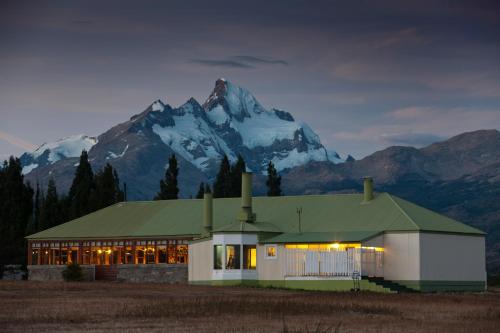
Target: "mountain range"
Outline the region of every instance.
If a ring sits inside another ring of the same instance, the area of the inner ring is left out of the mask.
[[[248,168],[255,173],[255,195],[265,195],[265,173],[267,162],[272,161],[282,176],[282,188],[286,195],[353,192],[362,190],[362,178],[369,175],[375,179],[375,190],[386,191],[476,227],[487,232],[487,254],[488,272],[500,275],[500,132],[496,130],[481,130],[465,133],[420,149],[403,146],[392,146],[359,160],[348,157],[342,160],[335,151],[327,151],[318,137],[307,124],[296,120],[289,112],[276,109],[265,109],[250,92],[224,79],[218,79],[213,90],[202,105],[192,98],[182,105],[175,108],[159,100],[153,102],[142,112],[96,137],[77,135],[41,145],[35,152],[22,154],[21,159],[26,179],[44,184],[53,177],[62,193],[70,187],[82,148],[87,150],[94,170],[102,168],[108,161],[118,171],[121,181],[127,182],[128,199],[149,200],[157,192],[170,155],[175,153],[180,167],[179,181],[182,198],[195,194],[201,181],[213,182],[222,156],[226,154],[232,162],[240,155],[245,159]]]
[[[93,168],[101,168],[108,162],[116,168],[121,178],[128,186],[128,199],[150,200],[158,190],[158,181],[163,177],[169,156],[175,153],[181,170],[179,181],[181,185],[181,196],[188,197],[196,192],[201,181],[209,182],[215,178],[223,154],[234,162],[239,154],[245,159],[248,169],[258,174],[265,172],[269,160],[273,162],[279,172],[314,161],[338,163],[342,161],[336,152],[326,150],[319,138],[306,123],[296,121],[290,113],[276,109],[266,110],[250,92],[224,79],[218,79],[213,90],[205,102],[200,105],[193,97],[176,109],[160,100],[154,101],[143,111],[95,138],[82,135],[68,137],[55,142],[41,145],[35,152],[22,154],[21,159],[27,179],[47,183],[50,177],[54,178],[59,188],[65,191],[69,188],[82,149],[86,149]]]

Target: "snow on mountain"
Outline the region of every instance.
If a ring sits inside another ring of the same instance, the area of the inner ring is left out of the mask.
[[[166,145],[171,147],[176,152],[201,170],[206,171],[209,166],[208,163],[210,159],[220,160],[225,153],[230,159],[235,160],[236,158],[234,154],[229,148],[224,141],[219,138],[203,116],[203,111],[198,103],[193,99],[184,104],[172,114],[174,125],[162,126],[156,123],[152,127],[153,132],[157,134]]]
[[[35,152],[22,154],[21,159],[24,174],[29,174],[32,180],[42,180],[57,174],[57,181],[69,185],[74,174],[75,164],[83,149],[89,150],[89,158],[93,167],[97,171],[109,162],[117,169],[121,179],[126,182],[136,191],[132,196],[138,198],[151,198],[157,189],[158,181],[164,174],[164,168],[170,154],[176,154],[182,170],[182,184],[183,195],[189,195],[196,191],[201,181],[213,181],[224,155],[234,162],[240,154],[243,157],[249,169],[256,173],[265,173],[270,160],[279,172],[314,161],[331,161],[335,163],[344,162],[335,151],[327,151],[322,144],[318,135],[305,123],[297,120],[288,112],[282,110],[264,108],[250,92],[224,79],[218,79],[213,90],[202,106],[193,98],[176,108],[156,99],[143,111],[103,133],[97,139],[81,135],[69,137],[40,146]]]
[[[97,143],[97,139],[93,137],[89,137],[81,134],[66,137],[50,143],[45,143],[40,146],[32,153],[26,153],[21,156],[21,160],[23,163],[23,174],[27,174],[37,167],[49,164],[53,164],[62,159],[80,156],[82,150],[89,150]]]
[[[322,145],[318,136],[310,128],[307,124],[297,121],[287,112],[275,109],[269,110],[265,109],[249,91],[243,88],[239,87],[224,79],[220,79],[216,81],[214,90],[203,105],[208,118],[215,127],[217,132],[228,144],[230,148],[243,156],[252,169],[263,171],[269,161],[273,161],[278,171],[286,169],[312,161],[328,161],[328,155],[326,150]],[[253,151],[258,151],[259,155],[256,159]]]

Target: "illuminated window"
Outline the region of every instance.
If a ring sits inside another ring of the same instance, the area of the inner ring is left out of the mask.
[[[266,245],[266,258],[269,259],[275,259],[277,256],[277,246],[275,245]]]
[[[240,269],[240,245],[227,245],[226,248],[226,269]]]
[[[243,245],[243,269],[256,269],[256,245]]]
[[[214,269],[222,269],[223,253],[223,246],[221,245],[215,245],[214,248]]]

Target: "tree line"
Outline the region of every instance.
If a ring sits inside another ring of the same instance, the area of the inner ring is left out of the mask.
[[[241,194],[241,181],[242,173],[246,171],[246,163],[240,154],[235,163],[231,164],[227,156],[223,155],[219,169],[212,187],[207,183],[201,182],[195,198],[202,199],[205,193],[213,193],[214,198],[222,198],[239,197]],[[178,199],[179,188],[178,185],[178,178],[179,170],[175,154],[172,154],[169,160],[168,166],[166,170],[164,178],[160,182],[160,189],[153,200],[169,200]],[[267,169],[267,178],[266,183],[268,196],[278,196],[282,195],[281,184],[281,176],[279,176],[272,161],[269,161]]]
[[[70,220],[78,218],[100,209],[125,200],[126,193],[121,188],[117,172],[110,164],[106,164],[104,168],[94,173],[88,159],[88,153],[84,150],[77,165],[72,183],[67,195],[62,195],[58,192],[54,178],[50,178],[45,191],[43,187],[37,182],[34,190],[30,183],[24,181],[21,162],[18,158],[12,157],[0,166],[0,243],[2,247],[0,254],[0,269],[4,264],[25,262],[25,236],[56,226]],[[201,182],[196,198],[203,198],[204,193],[212,191],[215,198],[239,197],[241,193],[241,175],[246,169],[246,163],[242,157],[238,156],[237,160],[233,165],[225,155],[221,162],[218,173],[212,185]],[[157,200],[166,200],[177,199],[179,194],[178,180],[179,170],[175,154],[169,158],[169,162],[164,179],[160,180],[159,191],[153,199]],[[281,179],[271,161],[267,169],[267,196],[277,196],[282,195],[281,186]]]
[[[12,157],[0,167],[0,244],[2,244],[2,251],[0,251],[0,266],[11,263],[25,263],[25,236],[50,228],[70,220],[77,218],[113,204],[124,200],[125,193],[121,189],[117,172],[108,164],[101,170],[94,174],[90,165],[87,152],[83,151],[80,158],[71,187],[67,195],[60,195],[57,190],[56,184],[53,178],[49,179],[46,191],[37,182],[35,191],[29,182],[24,181],[21,163],[18,158]]]

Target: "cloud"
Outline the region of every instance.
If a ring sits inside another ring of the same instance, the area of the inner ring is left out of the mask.
[[[37,146],[23,139],[2,131],[0,131],[0,140],[3,140],[15,146],[19,147],[28,151],[31,151],[37,148]]]
[[[196,63],[204,66],[213,67],[239,68],[248,69],[254,68],[260,65],[283,65],[287,66],[289,65],[287,61],[280,59],[275,59],[267,57],[259,57],[247,55],[239,55],[235,56],[228,57],[224,59],[194,59],[189,61],[192,63]]]
[[[274,59],[263,57],[259,57],[244,55],[240,55],[236,56],[229,57],[237,61],[241,61],[246,63],[257,64],[276,64],[288,66],[290,64],[286,61],[281,59]]]
[[[83,26],[85,25],[89,25],[93,23],[93,21],[92,20],[84,19],[75,19],[71,21],[71,24]]]
[[[383,141],[390,145],[401,145],[408,146],[423,147],[438,141],[441,141],[445,139],[443,137],[428,133],[398,133],[396,134],[382,134],[379,138]]]
[[[254,67],[245,63],[232,60],[218,60],[198,59],[194,59],[189,62],[194,63],[209,67],[219,67],[232,68],[236,68],[249,69]]]

